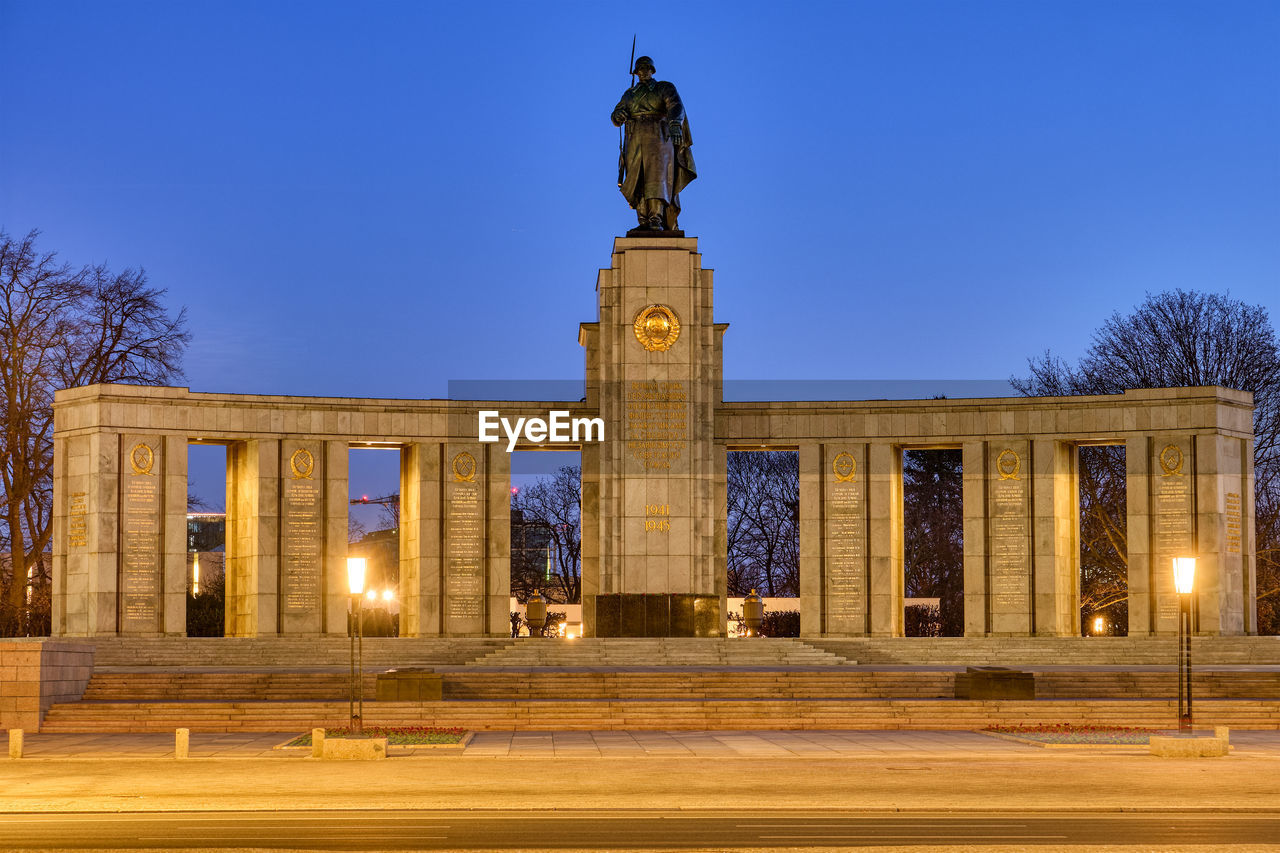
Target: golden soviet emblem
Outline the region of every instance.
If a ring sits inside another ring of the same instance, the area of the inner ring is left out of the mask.
[[[1010,449],[1005,449],[999,455],[997,459],[997,469],[1000,480],[1020,480],[1020,457],[1016,452]]]
[[[129,460],[132,471],[137,475],[151,475],[154,462],[154,451],[150,446],[144,443],[138,443],[131,450]]]
[[[476,462],[474,457],[469,453],[464,451],[456,455],[453,460],[452,467],[455,479],[455,482],[474,482],[476,474]]]
[[[1184,462],[1184,455],[1182,451],[1178,446],[1171,444],[1164,447],[1161,451],[1158,458],[1163,473],[1167,476],[1176,475],[1181,475]]]
[[[832,466],[837,482],[853,482],[856,472],[856,460],[852,455],[847,452],[841,452],[835,456]]]
[[[312,479],[315,463],[313,454],[305,448],[301,448],[294,451],[290,458],[290,467],[293,479]]]
[[[678,338],[680,333],[680,323],[675,313],[670,307],[658,304],[654,304],[642,309],[636,317],[634,323],[634,331],[638,341],[649,352],[669,350]]]

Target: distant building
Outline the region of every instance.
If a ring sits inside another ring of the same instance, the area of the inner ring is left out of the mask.
[[[202,552],[225,551],[226,525],[226,515],[222,512],[188,512],[187,517],[188,552]]]
[[[511,513],[511,574],[512,594],[523,602],[535,588],[550,593],[552,585],[548,576],[548,560],[552,549],[551,532],[546,522],[539,519],[526,519],[523,510],[512,508]]]

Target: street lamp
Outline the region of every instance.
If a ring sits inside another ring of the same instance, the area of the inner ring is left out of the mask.
[[[1191,648],[1191,594],[1193,590],[1196,561],[1196,557],[1176,557],[1173,561],[1175,587],[1180,599],[1179,616],[1179,667],[1178,672],[1179,732],[1188,732],[1192,729]]]
[[[363,715],[362,674],[362,607],[367,560],[362,557],[348,557],[347,562],[349,589],[351,602],[349,618],[351,642],[350,724],[353,736],[363,735],[362,719]]]

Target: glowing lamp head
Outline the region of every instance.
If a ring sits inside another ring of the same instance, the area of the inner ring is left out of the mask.
[[[1095,617],[1093,627],[1095,635],[1102,634],[1105,627],[1105,622],[1102,616]]]
[[[366,598],[371,601],[376,601],[378,597],[378,594],[376,590],[371,589],[366,592]]]
[[[348,557],[347,562],[349,589],[351,595],[359,595],[363,593],[364,589],[367,559],[362,557]]]
[[[382,596],[383,600],[389,602],[394,599],[394,591],[390,588],[388,588],[383,591]]]
[[[1173,559],[1174,577],[1176,591],[1180,594],[1188,594],[1192,592],[1196,565],[1196,557],[1178,557]]]

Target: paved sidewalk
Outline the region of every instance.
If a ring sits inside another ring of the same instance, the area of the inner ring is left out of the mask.
[[[640,758],[648,756],[671,758],[803,758],[872,757],[1002,757],[1033,756],[1074,751],[1050,749],[999,739],[977,732],[949,731],[633,731],[479,732],[461,754],[465,758]],[[172,734],[28,734],[25,739],[24,759],[83,758],[166,758],[174,755],[174,739]],[[309,748],[277,749],[299,733],[235,733],[219,734],[194,732],[190,737],[191,758],[298,758],[310,756]],[[1280,758],[1280,731],[1232,730],[1233,755]],[[431,748],[391,747],[391,756],[436,757],[445,754],[459,755],[458,751]],[[1146,754],[1145,745],[1098,750],[1104,754]]]

